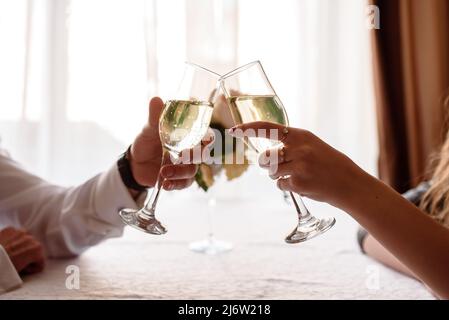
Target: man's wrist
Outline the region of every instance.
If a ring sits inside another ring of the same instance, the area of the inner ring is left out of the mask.
[[[132,196],[137,196],[141,193],[147,190],[150,186],[144,186],[140,184],[135,180],[132,170],[130,160],[130,152],[131,146],[122,154],[117,162],[118,169],[122,180],[125,186],[129,189]]]

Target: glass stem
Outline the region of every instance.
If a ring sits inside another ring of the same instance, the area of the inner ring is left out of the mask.
[[[298,218],[299,222],[308,220],[312,217],[310,213],[302,200],[301,196],[297,195],[297,197],[291,192],[289,192],[290,195],[295,206],[296,210],[298,214]]]
[[[161,172],[159,171],[157,180],[156,184],[153,189],[151,195],[146,201],[144,206],[141,210],[142,213],[149,216],[154,216],[157,204],[158,199],[165,179],[161,176]],[[168,152],[164,147],[162,155],[161,167],[170,162],[170,158]]]
[[[215,208],[215,199],[213,194],[212,196],[208,202],[208,235],[207,235],[210,242],[212,242],[212,240],[214,237],[214,232],[212,222],[212,218],[213,212]]]

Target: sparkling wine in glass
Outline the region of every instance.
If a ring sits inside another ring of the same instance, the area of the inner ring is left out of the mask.
[[[276,94],[267,77],[260,62],[255,61],[232,71],[223,76],[220,80],[223,91],[227,99],[235,124],[240,124],[257,121],[264,121],[276,123],[288,127],[288,117],[281,101]],[[300,196],[289,192],[290,196],[298,214],[298,223],[295,229],[284,239],[288,243],[297,243],[305,241],[323,233],[331,228],[335,223],[335,219],[331,217],[319,219],[311,215],[302,200]],[[271,148],[283,146],[282,142],[260,137],[245,138],[246,143],[259,154]]]
[[[184,75],[177,93],[172,99],[167,101],[159,119],[159,130],[160,138],[163,150],[162,162],[161,166],[175,162],[180,158],[183,151],[193,148],[199,144],[207,132],[210,122],[217,90],[219,75],[200,66],[190,63],[186,63]],[[143,208],[136,210],[127,208],[120,211],[119,215],[125,223],[135,228],[150,234],[160,235],[166,233],[166,229],[155,216],[157,203],[164,180],[159,172],[156,184],[152,191],[151,195],[147,200]]]

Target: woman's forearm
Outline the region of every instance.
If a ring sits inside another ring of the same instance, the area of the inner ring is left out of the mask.
[[[395,270],[408,276],[416,279],[417,277],[401,262],[389,251],[376,240],[372,235],[368,234],[363,242],[363,248],[366,254],[371,257],[375,259],[385,265]]]
[[[323,141],[309,131],[296,128],[286,128],[282,125],[260,121],[240,125],[230,129],[230,134],[239,137],[254,137],[267,130],[278,130],[283,146],[264,153],[264,158],[268,157],[268,161],[263,161],[262,166],[270,171],[270,178],[277,179],[277,186],[282,190],[295,192],[319,201],[324,201],[349,213],[363,226],[388,250],[395,256],[435,293],[441,297],[449,299],[449,230],[434,220],[393,190],[361,169],[346,156]]]
[[[350,197],[341,201],[338,206],[350,214],[366,229],[387,249],[395,256],[414,274],[437,294],[441,298],[449,299],[449,230],[434,220],[405,199],[399,194],[380,181],[364,172],[355,173],[348,185],[353,189]]]

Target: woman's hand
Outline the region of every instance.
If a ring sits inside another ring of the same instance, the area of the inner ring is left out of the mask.
[[[139,184],[150,187],[154,186],[157,180],[162,161],[162,148],[159,135],[159,117],[164,107],[164,103],[158,96],[150,100],[149,111],[149,117],[148,122],[141,132],[136,138],[131,148],[130,157],[131,168],[134,178]],[[197,165],[192,162],[187,164],[170,164],[164,165],[161,173],[165,180],[163,187],[166,190],[182,189],[191,185],[197,170]],[[203,139],[205,145],[212,141],[213,137],[210,133]],[[185,152],[192,152],[190,149]]]
[[[447,228],[433,219],[388,186],[363,171],[348,158],[309,132],[301,129],[288,128],[288,133],[284,134],[285,127],[277,124],[262,122],[254,122],[234,127],[231,134],[238,137],[246,136],[251,137],[263,135],[263,131],[256,132],[260,129],[272,130],[284,144],[284,149],[275,149],[260,157],[260,161],[264,167],[269,169],[273,178],[288,176],[279,180],[278,185],[283,190],[294,191],[314,199],[327,202],[346,211],[364,227],[378,242],[390,252],[413,274],[441,298],[449,300],[449,275],[448,271],[449,261],[449,232]]]
[[[259,160],[260,166],[269,170],[270,178],[278,180],[277,184],[280,189],[297,193],[319,201],[324,201],[338,207],[342,207],[346,198],[350,197],[355,186],[357,177],[363,172],[359,167],[346,156],[330,146],[309,131],[288,127],[288,133],[282,132],[286,127],[278,124],[267,122],[253,122],[236,126],[230,130],[230,134],[239,137],[248,137],[263,136],[273,138],[282,141],[284,147],[270,149],[260,155]]]
[[[24,230],[17,229],[10,227],[8,227],[0,231],[0,245],[2,245],[18,273],[23,274],[30,274],[42,271],[45,265],[45,258],[43,248],[40,242]]]

